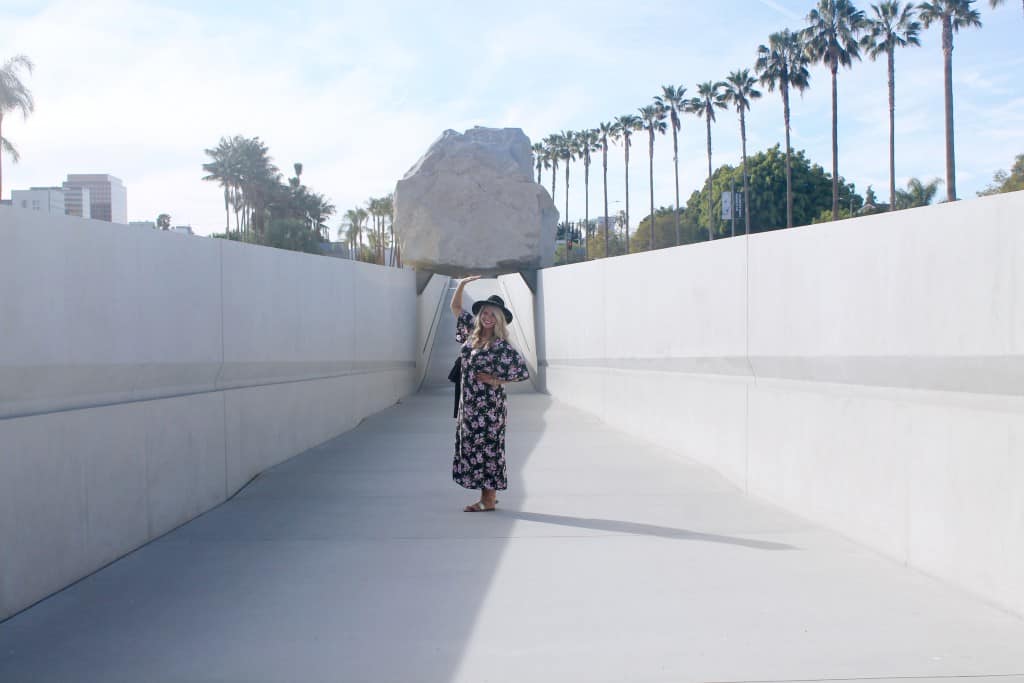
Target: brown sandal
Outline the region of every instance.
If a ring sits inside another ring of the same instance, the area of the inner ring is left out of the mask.
[[[475,504],[469,505],[464,508],[464,512],[472,512],[491,511],[495,511],[496,507],[497,501],[495,501],[495,506],[489,507],[485,507],[481,501],[477,501]]]

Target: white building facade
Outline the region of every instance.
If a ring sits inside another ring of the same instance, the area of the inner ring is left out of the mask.
[[[35,211],[51,215],[65,215],[65,201],[63,189],[58,187],[33,187],[28,190],[14,190],[11,194],[12,207]]]

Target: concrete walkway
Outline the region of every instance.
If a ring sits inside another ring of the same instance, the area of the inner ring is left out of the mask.
[[[462,513],[474,496],[450,482],[451,398],[448,392],[418,394],[362,423],[357,429],[265,473],[230,502],[0,625],[0,681],[138,682],[159,681],[534,682],[753,681],[975,677],[1006,683],[1024,680],[1024,622],[775,508],[749,500],[712,472],[614,431],[595,419],[533,394],[512,396],[509,448],[511,482],[496,513]]]

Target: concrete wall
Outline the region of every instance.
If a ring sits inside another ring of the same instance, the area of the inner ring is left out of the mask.
[[[392,404],[415,388],[417,302],[413,272],[240,244],[0,207],[0,474],[0,618],[4,618],[222,502],[261,471],[355,426],[365,416]]]
[[[1024,192],[544,270],[540,275],[536,319],[540,360],[550,394],[717,469],[749,493],[773,501],[921,570],[943,578],[1018,614],[1024,614],[1024,228]]]

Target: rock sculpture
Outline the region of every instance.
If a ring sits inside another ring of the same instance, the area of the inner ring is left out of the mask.
[[[398,183],[394,194],[395,228],[401,246],[403,262],[418,269],[457,277],[472,273],[488,275],[535,270],[553,264],[555,233],[558,213],[548,192],[534,181],[531,142],[521,129],[476,127],[461,134],[447,129]]]

